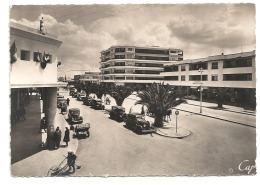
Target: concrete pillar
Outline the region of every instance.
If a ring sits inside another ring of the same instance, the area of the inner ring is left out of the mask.
[[[47,87],[49,88],[44,88],[45,94],[44,112],[47,120],[47,148],[50,149],[54,149],[55,145],[54,146],[54,141],[53,137],[55,129],[55,118],[57,107],[57,88],[55,87]]]

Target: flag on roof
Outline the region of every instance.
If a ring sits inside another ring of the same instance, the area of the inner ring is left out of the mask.
[[[50,55],[45,53],[45,52],[44,50],[43,60],[44,62],[49,63],[50,63]]]
[[[10,49],[10,57],[11,61],[10,59],[11,64],[12,64],[17,61],[17,50],[15,41],[14,41]]]

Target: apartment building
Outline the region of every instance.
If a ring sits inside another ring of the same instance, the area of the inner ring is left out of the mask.
[[[210,56],[205,58],[193,59],[180,61],[172,65],[165,65],[164,71],[159,74],[164,77],[165,83],[183,88],[187,94],[193,94],[198,95],[198,87],[202,84],[203,90],[203,96],[206,98],[213,98],[215,93],[219,87],[223,87],[228,88],[229,96],[225,96],[233,102],[240,101],[241,103],[245,103],[250,101],[255,102],[256,82],[256,72],[255,55],[255,51],[248,52],[238,53],[225,55],[223,54],[214,56]]]
[[[167,48],[163,48],[156,46],[142,46],[120,45],[116,45],[109,48],[101,52],[100,70],[101,72],[100,77],[100,81],[108,83],[110,82],[119,85],[131,84],[142,83],[150,83],[163,81],[164,77],[159,74],[164,71],[164,64],[173,64],[179,61],[183,60],[183,51],[179,49]]]

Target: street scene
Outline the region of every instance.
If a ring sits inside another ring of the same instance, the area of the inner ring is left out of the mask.
[[[255,4],[249,4],[160,4],[90,4],[88,5],[49,5],[41,6],[25,5],[13,5],[10,11],[10,139],[10,168],[12,177],[157,177],[196,176],[255,176],[257,172],[256,158],[257,154],[256,129],[256,75],[255,30]],[[214,20],[220,28],[213,27]],[[200,10],[206,12],[206,16],[201,14]],[[234,23],[240,15],[239,23]],[[219,33],[224,27],[226,31]],[[146,22],[148,18],[152,21]]]

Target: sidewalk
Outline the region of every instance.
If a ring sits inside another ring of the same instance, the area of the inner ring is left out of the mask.
[[[69,126],[64,117],[60,112],[58,109],[55,118],[55,127],[59,126],[62,132],[61,148],[54,150],[50,150],[46,149],[39,152],[26,158],[11,165],[11,174],[12,176],[27,177],[31,176],[36,177],[42,177],[47,176],[47,172],[52,166],[57,165],[66,157],[63,156],[67,156],[67,152],[71,150],[72,151],[76,152],[78,145],[78,140],[74,138],[72,138],[73,133],[74,132],[70,131],[70,139],[69,146],[65,148],[65,144],[63,141],[64,134],[66,125],[67,126]],[[46,133],[42,133],[42,141],[45,141],[47,134]]]
[[[216,109],[217,105],[213,103],[209,103],[203,102],[202,105],[202,113],[200,113],[200,109],[199,104],[200,102],[193,101],[188,99],[187,103],[184,103],[174,108],[175,109],[182,111],[193,113],[195,114],[213,118],[216,119],[227,121],[227,122],[234,123],[242,125],[256,128],[256,117],[254,113],[253,112],[249,113],[245,113],[244,109],[243,108],[225,105],[223,105],[224,109],[220,110]]]
[[[256,115],[256,111],[250,110],[245,109],[241,107],[239,107],[228,105],[223,105],[224,108],[223,111],[226,111],[238,113],[250,115],[254,115],[254,116]],[[202,107],[211,108],[216,108],[217,106],[217,104],[216,103],[202,102]],[[200,102],[198,101],[191,100],[187,100],[187,103],[191,105],[198,106],[200,106]]]

